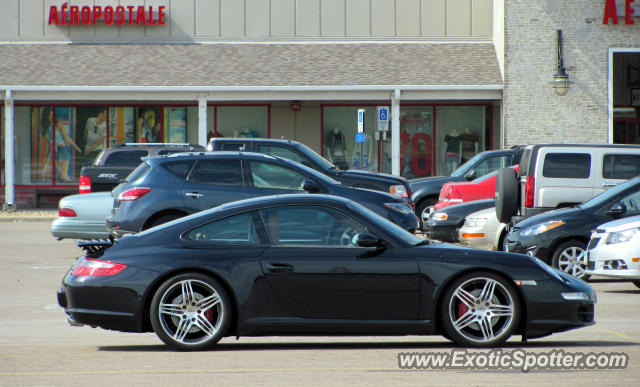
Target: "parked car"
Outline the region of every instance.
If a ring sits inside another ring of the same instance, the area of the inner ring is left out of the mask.
[[[546,263],[567,273],[580,278],[586,279],[590,276],[585,272],[587,265],[585,250],[592,231],[599,225],[609,221],[625,217],[640,215],[640,177],[628,181],[605,192],[578,206],[550,211],[533,216],[521,221],[514,226],[505,239],[505,251],[522,253],[537,257]]]
[[[125,144],[119,144],[104,150],[98,155],[91,166],[86,166],[82,168],[79,183],[79,193],[84,193],[110,191],[114,188],[141,163],[141,158],[149,156],[170,154],[179,152],[205,150],[204,146],[193,144],[157,143],[127,143]]]
[[[348,187],[315,170],[289,159],[251,152],[202,152],[145,158],[143,163],[120,185],[112,191],[114,202],[111,216],[107,218],[107,228],[112,235],[119,236],[128,233],[135,233],[180,217],[233,201],[255,197],[288,193],[324,193],[350,198],[371,209],[408,230],[415,231],[419,222],[412,209],[403,198],[379,191]]]
[[[435,203],[434,210],[440,209],[448,206],[471,201],[485,199],[491,199],[495,197],[496,179],[498,171],[494,171],[469,182],[461,182],[445,183],[441,190],[438,203]],[[518,167],[517,165],[512,167],[517,173]]]
[[[414,179],[410,180],[409,184],[412,195],[412,199],[416,207],[416,213],[420,219],[424,219],[424,212],[437,203],[439,195],[444,184],[448,182],[460,182],[469,181],[504,167],[518,164],[524,148],[520,146],[516,146],[510,149],[485,151],[478,154],[463,164],[455,170],[448,176],[437,176]]]
[[[225,336],[262,335],[421,335],[442,334],[464,347],[498,347],[514,334],[534,338],[594,324],[595,292],[588,284],[550,268],[532,257],[463,248],[421,240],[393,223],[351,200],[329,195],[279,195],[230,203],[116,240],[112,247],[104,243],[90,243],[83,245],[89,253],[78,259],[64,277],[57,299],[72,325],[87,325],[128,332],[154,332],[167,345],[180,350],[199,350],[209,348]]]
[[[518,174],[508,169],[503,169],[498,175],[496,186],[496,212],[499,220],[504,223],[514,224],[525,218],[557,208],[568,207],[579,204],[633,177],[640,175],[640,146],[607,144],[601,145],[579,144],[538,144],[526,146],[523,153]]]
[[[492,207],[472,213],[466,217],[463,226],[458,229],[458,239],[461,245],[482,249],[493,250],[503,250],[504,239],[507,233],[507,225],[498,221],[495,211],[495,207]]]
[[[447,207],[439,210],[434,211],[428,215],[423,221],[423,230],[427,238],[440,241],[453,243],[458,242],[458,235],[457,231],[463,224],[467,216],[474,212],[495,206],[495,199],[485,199]]]
[[[278,139],[256,138],[221,138],[217,137],[210,140],[206,148],[211,151],[240,151],[262,153],[286,158],[300,163],[328,176],[344,185],[352,187],[372,189],[390,193],[401,197],[407,200],[411,206],[414,206],[408,180],[399,176],[354,169],[342,170],[304,144],[296,141]]]
[[[108,238],[109,234],[106,228],[105,218],[110,214],[113,204],[113,199],[110,192],[95,192],[97,193],[71,195],[63,197],[59,202],[59,213],[58,218],[53,221],[50,228],[51,235],[59,240],[67,238],[70,239],[101,239]]]
[[[599,225],[591,235],[586,252],[587,266],[586,275],[599,275],[614,278],[631,280],[640,289],[640,216],[633,216],[628,218],[616,220]]]

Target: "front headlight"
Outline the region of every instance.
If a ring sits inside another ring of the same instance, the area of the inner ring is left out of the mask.
[[[411,207],[403,203],[384,203],[385,207],[386,207],[392,210],[408,215],[413,213],[413,211]]]
[[[554,220],[552,221],[548,221],[528,228],[524,231],[522,233],[523,236],[529,236],[541,234],[552,229],[559,227],[565,224],[565,221]]]
[[[480,227],[486,225],[488,219],[484,218],[466,218],[464,224],[465,227]]]
[[[438,221],[440,221],[448,219],[448,217],[447,213],[443,212],[435,212],[430,215],[431,220],[432,219]]]
[[[606,240],[606,244],[614,244],[626,242],[632,239],[636,233],[640,230],[640,228],[633,228],[625,230],[618,232],[614,232],[610,233]]]

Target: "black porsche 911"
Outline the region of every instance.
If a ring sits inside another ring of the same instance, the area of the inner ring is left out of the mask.
[[[596,296],[592,288],[582,281],[551,268],[535,258],[518,254],[476,250],[422,240],[353,201],[339,197],[322,195],[283,195],[257,198],[230,203],[158,226],[135,235],[126,236],[113,242],[80,242],[87,251],[69,270],[58,293],[58,302],[64,308],[72,325],[86,325],[119,331],[140,332],[154,331],[165,344],[180,350],[199,350],[208,348],[226,336],[308,335],[420,335],[441,334],[464,346],[475,347],[499,346],[513,334],[534,338],[593,324]]]

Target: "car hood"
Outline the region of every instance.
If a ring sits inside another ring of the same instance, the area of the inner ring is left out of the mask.
[[[597,227],[598,230],[604,230],[607,232],[616,232],[626,230],[632,228],[636,228],[640,227],[640,216],[633,216],[627,218],[619,219],[602,224]]]
[[[352,177],[356,178],[368,176],[375,176],[381,179],[383,179],[405,183],[409,183],[406,178],[384,173],[374,172],[362,170],[352,169],[342,170],[339,173],[340,176]]]
[[[563,220],[565,221],[574,219],[579,217],[579,214],[584,211],[577,207],[573,207],[569,208],[563,208],[549,211],[536,215],[532,216],[517,223],[515,227],[522,229],[530,227],[547,221],[558,220]]]
[[[443,184],[450,181],[464,181],[462,180],[458,180],[449,176],[430,176],[432,177],[427,177],[411,179],[409,181],[410,187],[420,187],[426,184],[438,183]]]

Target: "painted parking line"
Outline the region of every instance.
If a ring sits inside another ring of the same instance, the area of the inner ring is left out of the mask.
[[[640,342],[640,338],[636,338],[617,331],[607,329],[596,326],[594,326],[594,328],[602,332],[611,334],[631,341]]]

